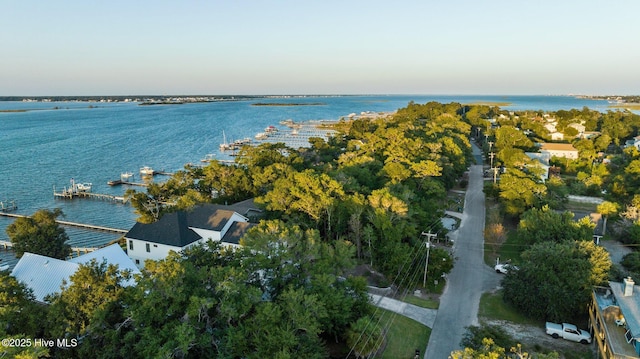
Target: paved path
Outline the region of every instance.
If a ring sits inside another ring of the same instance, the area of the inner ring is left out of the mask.
[[[372,303],[378,307],[397,313],[414,320],[432,329],[435,321],[437,310],[433,309],[424,308],[397,300],[394,299],[373,294],[369,294]]]
[[[469,183],[465,198],[465,203],[460,227],[449,236],[454,240],[455,265],[448,277],[447,284],[440,300],[440,304],[424,358],[429,359],[446,359],[452,351],[460,349],[460,342],[467,326],[479,324],[477,317],[481,293],[486,289],[485,279],[495,277],[495,273],[483,261],[483,234],[485,218],[485,209],[483,187],[483,170],[482,165],[475,165],[470,167],[469,176]],[[474,154],[480,153],[478,149],[473,145]]]

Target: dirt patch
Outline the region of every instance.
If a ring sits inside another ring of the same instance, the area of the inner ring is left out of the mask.
[[[562,339],[554,339],[545,333],[544,329],[538,326],[530,325],[516,324],[508,321],[500,320],[492,320],[482,319],[482,322],[487,325],[494,325],[503,328],[510,336],[523,345],[523,349],[530,354],[534,352],[544,350],[544,352],[555,351],[560,354],[563,359],[562,353],[590,352],[595,356],[596,350],[595,344],[587,345],[573,342]]]

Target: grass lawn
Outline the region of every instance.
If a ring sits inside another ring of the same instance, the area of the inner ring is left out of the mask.
[[[424,351],[428,343],[431,332],[431,329],[413,320],[389,311],[381,310],[382,324],[392,322],[388,329],[386,347],[380,358],[386,359],[407,358],[413,358],[416,349],[420,349],[421,355],[424,355]]]
[[[522,315],[515,309],[507,305],[502,298],[502,291],[494,293],[483,293],[481,297],[479,308],[479,317],[486,317],[495,320],[504,320],[519,324],[534,325],[538,325],[539,321],[532,320]]]
[[[438,309],[439,305],[439,301],[427,299],[423,299],[415,296],[413,295],[407,295],[403,300],[404,302],[418,306],[424,308],[434,309]]]

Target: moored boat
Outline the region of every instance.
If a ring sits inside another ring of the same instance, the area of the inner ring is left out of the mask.
[[[140,174],[144,176],[152,176],[156,173],[155,172],[152,168],[148,166],[143,166],[145,167],[140,168]]]
[[[92,183],[77,183],[75,185],[78,192],[87,192],[91,191],[92,187]]]

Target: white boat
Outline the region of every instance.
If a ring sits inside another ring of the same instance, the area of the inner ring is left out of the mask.
[[[255,135],[255,139],[260,140],[264,140],[268,138],[268,134],[264,132],[261,132]]]
[[[233,146],[231,143],[227,143],[225,132],[223,130],[223,143],[220,144],[219,147],[221,151],[229,150],[233,148]]]
[[[279,130],[276,127],[271,125],[266,128],[265,128],[264,132],[268,134],[269,133],[277,132]]]
[[[152,168],[148,166],[145,166],[140,169],[140,174],[144,176],[152,176],[156,173],[155,172]]]
[[[76,186],[77,191],[80,192],[87,192],[91,191],[92,187],[92,183],[77,183]]]
[[[120,177],[122,181],[127,181],[134,176],[132,172],[123,172],[125,173],[121,173]]]

